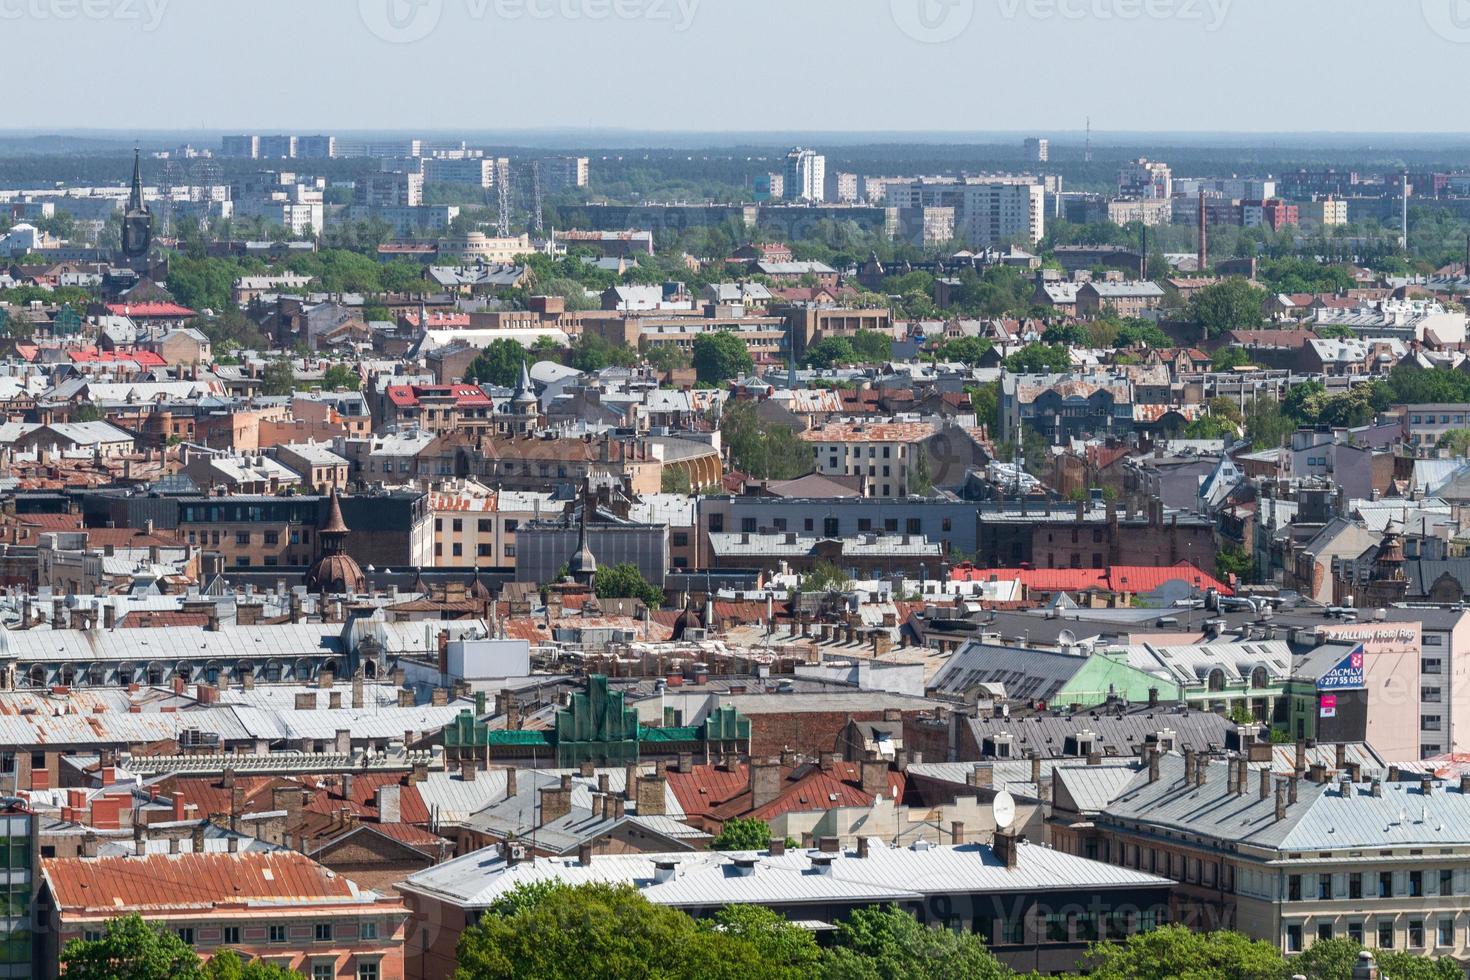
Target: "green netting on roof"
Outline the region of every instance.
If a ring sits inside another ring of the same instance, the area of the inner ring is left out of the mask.
[[[639,742],[661,742],[694,741],[699,740],[701,730],[699,726],[670,727],[649,727],[639,726]]]
[[[489,745],[539,745],[548,746],[547,733],[539,731],[509,730],[490,731],[485,735]]]

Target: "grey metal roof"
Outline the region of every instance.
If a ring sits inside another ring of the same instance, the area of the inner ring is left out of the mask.
[[[1067,740],[1084,731],[1092,733],[1099,752],[1106,756],[1137,757],[1150,739],[1162,732],[1168,733],[1177,749],[1220,750],[1225,747],[1227,734],[1236,726],[1221,715],[1211,712],[1159,708],[1133,710],[1121,715],[1104,710],[1063,715],[1019,715],[1008,718],[966,718],[967,723],[977,744],[983,747],[985,739],[1008,733],[1013,737],[1014,757],[1019,758],[1035,753],[1042,758],[1077,757],[1077,751],[1067,751]]]
[[[1433,780],[1429,794],[1423,793],[1419,782],[1384,782],[1381,797],[1372,796],[1369,784],[1356,784],[1351,795],[1345,795],[1340,783],[1299,781],[1297,802],[1287,806],[1283,819],[1276,820],[1274,792],[1261,800],[1255,776],[1249,780],[1244,796],[1235,796],[1229,790],[1225,763],[1208,763],[1205,786],[1185,785],[1183,758],[1171,755],[1161,760],[1159,781],[1150,784],[1147,773],[1140,773],[1099,819],[1099,823],[1122,821],[1283,851],[1324,851],[1405,846],[1448,846],[1470,844],[1470,797],[1445,781]]]
[[[482,908],[523,883],[558,880],[572,885],[596,882],[633,885],[652,903],[684,908],[703,908],[728,904],[801,905],[833,902],[866,903],[913,901],[934,894],[1007,894],[1059,889],[1168,888],[1173,883],[1156,876],[1093,861],[1029,843],[1018,844],[1017,867],[1009,870],[986,845],[939,846],[921,843],[901,848],[889,847],[872,838],[868,857],[858,857],[852,849],[833,855],[829,874],[816,873],[812,852],[794,849],[776,857],[767,853],[676,852],[664,854],[598,855],[585,867],[573,859],[552,858],[507,865],[495,849],[484,849],[415,874],[400,886],[404,890],[431,895],[467,908]],[[656,862],[674,862],[674,875],[661,883],[655,879]],[[739,873],[736,861],[750,861],[749,873]]]

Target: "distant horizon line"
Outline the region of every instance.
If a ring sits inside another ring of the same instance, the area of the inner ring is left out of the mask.
[[[560,126],[478,128],[408,127],[372,128],[288,125],[207,127],[172,127],[142,126],[135,128],[71,125],[58,127],[28,126],[0,127],[0,139],[82,136],[128,141],[143,138],[222,137],[232,135],[309,135],[406,138],[419,137],[463,138],[515,134],[547,136],[585,136],[601,134],[643,138],[676,137],[685,140],[694,137],[756,140],[818,138],[852,140],[874,138],[899,141],[916,137],[943,138],[963,142],[977,139],[1042,137],[1086,140],[1088,130],[1047,128],[975,130],[969,129],[771,129],[735,130]],[[1307,140],[1332,139],[1399,139],[1470,142],[1470,132],[1457,133],[1416,130],[1313,130],[1107,129],[1094,127],[1089,133],[1095,145],[1100,138],[1166,140],[1171,138],[1239,140],[1257,138]]]

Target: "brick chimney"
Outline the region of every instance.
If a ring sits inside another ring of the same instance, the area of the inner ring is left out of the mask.
[[[1023,838],[1014,832],[997,829],[994,835],[992,849],[996,857],[1007,870],[1015,870],[1018,865],[1018,858],[1019,844]]]
[[[638,779],[636,791],[637,811],[639,816],[665,815],[666,811],[666,799],[665,795],[666,777],[660,772],[652,776]]]
[[[877,757],[864,759],[860,764],[861,772],[861,784],[864,792],[875,797],[887,795],[889,768],[887,762]]]
[[[748,782],[752,797],[752,809],[762,807],[779,796],[782,782],[780,765],[768,759],[759,760],[751,759],[748,769]]]

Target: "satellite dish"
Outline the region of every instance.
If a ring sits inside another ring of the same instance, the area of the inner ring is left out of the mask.
[[[1069,629],[1064,629],[1059,632],[1057,639],[1058,645],[1071,647],[1076,644],[1077,638],[1074,632]]]
[[[1007,791],[1001,791],[995,797],[992,803],[994,821],[996,829],[1004,829],[1009,827],[1014,821],[1016,814],[1015,800]]]

